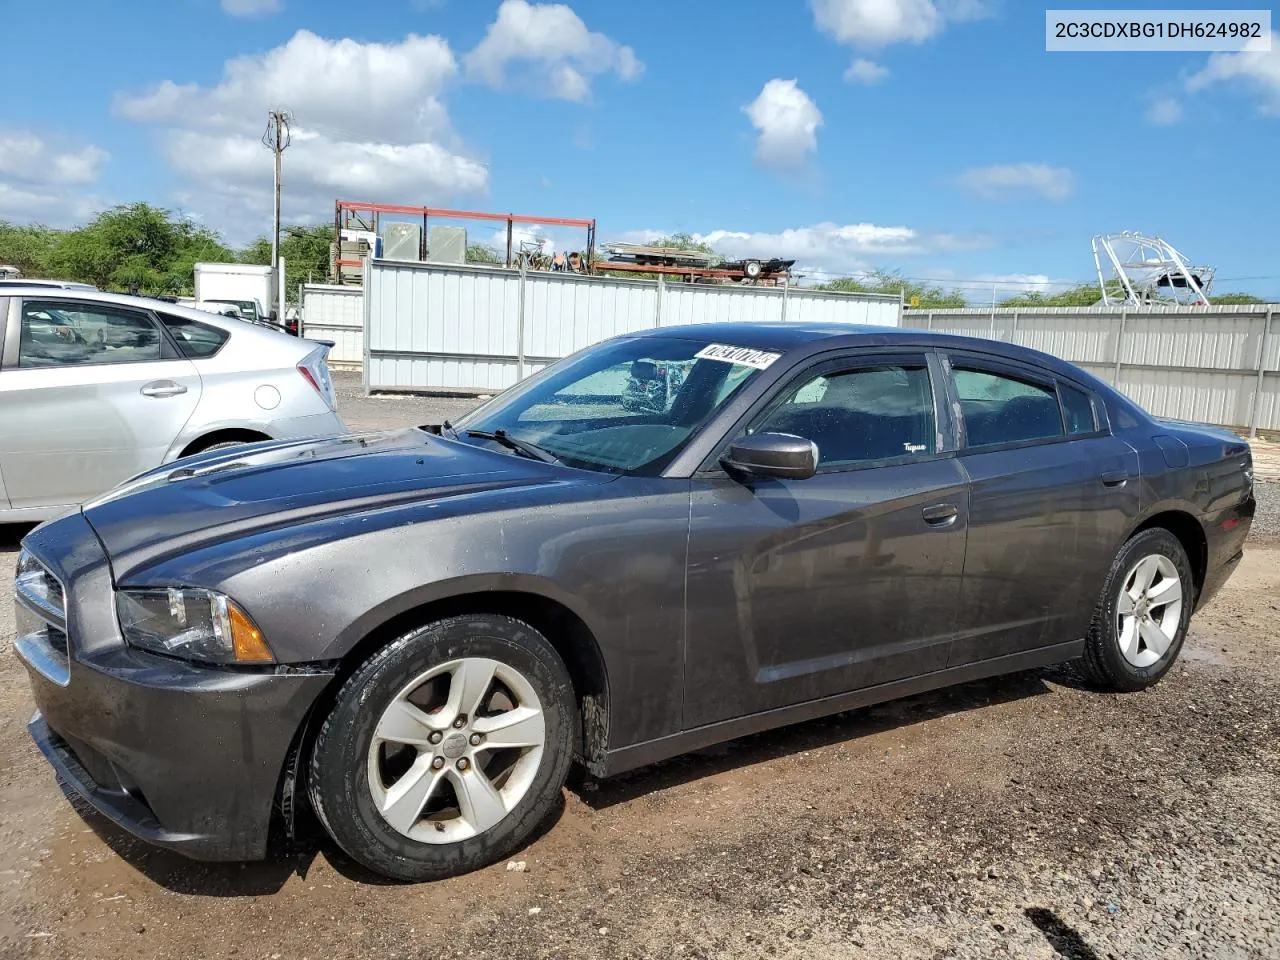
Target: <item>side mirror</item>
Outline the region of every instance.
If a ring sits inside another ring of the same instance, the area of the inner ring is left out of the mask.
[[[799,436],[777,433],[760,433],[742,437],[731,445],[728,454],[719,461],[727,470],[756,477],[801,480],[814,476],[817,470],[819,452],[815,443]]]

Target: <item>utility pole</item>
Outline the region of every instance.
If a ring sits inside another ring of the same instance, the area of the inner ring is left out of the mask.
[[[290,128],[293,118],[288,110],[274,110],[269,112],[268,125],[261,141],[274,153],[274,210],[271,249],[271,265],[276,279],[275,288],[280,289],[280,251],[282,172],[282,154],[291,142]],[[277,313],[283,316],[283,304],[276,304]]]

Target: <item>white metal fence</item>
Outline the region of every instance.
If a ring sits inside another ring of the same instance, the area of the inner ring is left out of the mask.
[[[499,391],[554,360],[614,335],[693,322],[827,321],[897,326],[902,309],[898,297],[836,294],[781,288],[680,284],[465,266],[374,261],[366,274],[364,371],[366,390],[418,390]]]
[[[329,363],[336,367],[354,368],[362,365],[364,356],[364,319],[363,288],[353,286],[322,285],[303,284],[301,290],[302,335],[315,339],[333,341],[335,345],[329,353]]]
[[[902,326],[1010,341],[1049,353],[1079,365],[1112,384],[1155,415],[1260,430],[1280,431],[1280,331],[1275,328],[1276,305],[1149,308],[1145,309],[1089,308],[969,309],[937,311],[905,310]]]

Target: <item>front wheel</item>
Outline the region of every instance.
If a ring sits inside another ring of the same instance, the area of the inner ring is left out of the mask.
[[[1158,682],[1174,663],[1184,642],[1195,599],[1195,583],[1188,559],[1179,539],[1163,528],[1153,528],[1138,533],[1125,544],[1112,564],[1090,628],[1082,664],[1089,678],[1100,685],[1120,691],[1142,690]]]
[[[571,682],[561,659],[545,637],[522,622],[504,616],[472,615],[442,620],[406,634],[378,652],[346,681],[316,739],[309,767],[309,792],[314,808],[329,834],[353,859],[381,874],[401,880],[437,879],[473,870],[504,858],[522,846],[556,805],[574,752],[576,711]]]

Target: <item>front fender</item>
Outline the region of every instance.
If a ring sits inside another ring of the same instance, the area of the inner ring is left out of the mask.
[[[426,583],[382,601],[356,618],[336,635],[320,659],[335,660],[343,658],[364,638],[385,624],[411,611],[437,602],[494,592],[520,593],[552,601],[574,613],[596,637],[604,627],[602,620],[588,603],[545,576],[521,573],[494,573],[490,572],[457,576]]]

